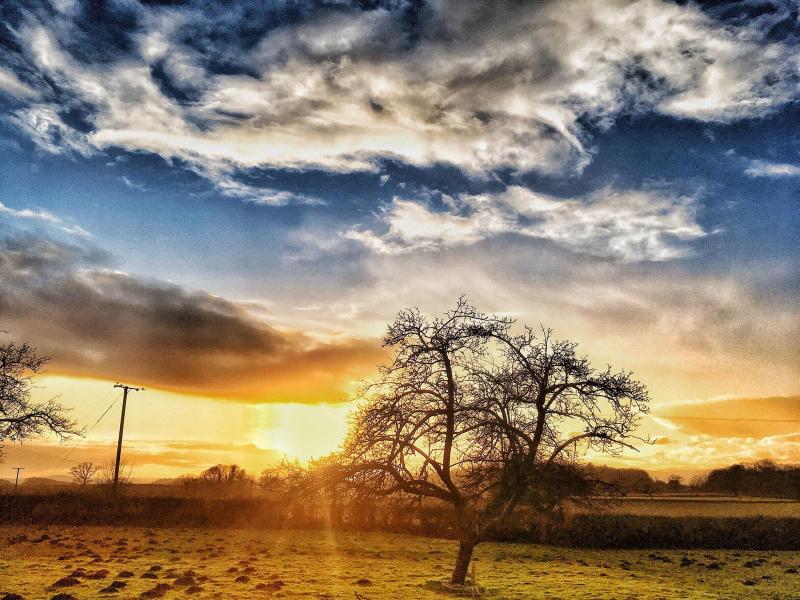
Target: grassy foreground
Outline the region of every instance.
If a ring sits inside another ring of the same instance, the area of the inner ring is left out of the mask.
[[[162,529],[51,526],[30,528],[0,526],[0,600],[8,593],[17,593],[28,600],[49,599],[60,593],[66,599],[162,597],[169,598],[289,598],[383,600],[402,598],[423,599],[450,597],[436,588],[436,580],[445,580],[455,553],[455,542],[392,534],[331,532]],[[488,598],[506,599],[555,598],[800,598],[800,552],[788,552],[575,550],[532,545],[486,543],[477,549],[477,580]]]

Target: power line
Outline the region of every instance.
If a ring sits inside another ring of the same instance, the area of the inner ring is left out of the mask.
[[[96,421],[87,431],[87,436],[94,428],[111,409],[116,403],[119,399],[120,398],[116,398],[106,409]]]
[[[91,407],[86,414],[87,417],[94,413],[96,409],[107,401],[110,395],[114,393],[114,389],[110,389],[112,390],[107,391],[104,395],[93,403]]]
[[[119,398],[116,398],[106,409],[90,428],[86,431],[87,436],[110,410],[116,403]],[[56,466],[56,469],[60,468],[63,463],[67,460],[78,447],[79,446],[73,446],[65,456],[61,460]]]

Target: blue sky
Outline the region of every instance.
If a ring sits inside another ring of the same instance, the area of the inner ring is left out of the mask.
[[[4,2],[0,8],[0,221],[6,298],[0,298],[0,316],[11,335],[29,338],[53,356],[56,372],[70,376],[134,380],[163,390],[240,404],[339,402],[380,357],[376,341],[388,319],[408,303],[436,313],[465,293],[484,310],[508,313],[576,340],[598,361],[634,370],[653,390],[655,415],[664,407],[709,403],[709,410],[746,415],[751,398],[783,398],[778,416],[800,418],[798,347],[800,144],[800,13],[796,2],[748,1],[717,3],[638,1],[492,3],[435,1],[337,2],[89,2]],[[681,465],[698,459],[684,448],[735,439],[741,432],[689,430],[687,424],[660,420],[649,426],[666,440],[654,461]],[[147,347],[176,333],[176,323],[203,332],[183,338],[211,372],[220,360],[240,365],[217,380],[200,376],[194,358],[153,369]],[[780,432],[761,432],[762,454],[800,461],[800,441]],[[289,383],[263,380],[292,362],[294,375],[318,374],[291,393]],[[123,353],[117,347],[127,327],[141,332]],[[73,334],[84,353],[66,347],[64,336]]]

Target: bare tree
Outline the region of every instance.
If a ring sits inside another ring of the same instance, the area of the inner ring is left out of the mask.
[[[18,345],[12,342],[0,345],[0,461],[2,457],[2,446],[5,441],[20,441],[48,433],[54,433],[62,441],[69,436],[81,434],[75,422],[68,417],[66,409],[54,398],[44,402],[34,402],[31,398],[31,389],[32,377],[41,372],[49,359],[37,353],[36,349],[27,344]]]
[[[180,479],[187,490],[192,490],[196,493],[218,495],[235,495],[250,494],[254,491],[256,484],[255,478],[245,469],[235,464],[228,465],[220,464],[208,468],[196,476],[186,476]]]
[[[462,298],[454,309],[431,321],[416,309],[403,310],[387,330],[383,345],[394,349],[394,359],[382,368],[380,380],[366,387],[361,396],[362,405],[353,418],[336,474],[351,485],[385,495],[401,494],[438,499],[451,505],[460,546],[450,582],[464,584],[474,548],[490,529],[524,503],[545,511],[570,495],[589,491],[577,461],[587,449],[612,454],[632,445],[639,414],[648,410],[647,389],[625,372],[595,371],[586,359],[577,355],[575,343],[554,340],[549,329],[536,334],[529,328],[514,334],[511,319],[481,314]]]
[[[309,482],[310,470],[296,461],[292,462],[284,458],[279,464],[264,469],[259,477],[258,484],[266,494],[287,503],[294,502],[305,494],[310,488]]]
[[[97,471],[98,476],[98,482],[103,485],[113,485],[116,463],[115,459],[112,458],[104,461],[99,467]],[[118,482],[121,487],[127,485],[131,482],[133,467],[127,457],[123,456],[120,461],[119,474]]]
[[[688,486],[692,488],[696,491],[702,490],[707,485],[708,481],[708,473],[700,473],[702,474],[697,474],[692,477]]]
[[[87,462],[82,462],[75,465],[69,470],[74,482],[82,486],[88,485],[101,467],[88,460]]]
[[[291,462],[285,458],[278,464],[264,469],[259,477],[258,484],[263,494],[277,503],[284,519],[291,518],[301,523],[305,522],[314,497],[320,488],[312,484],[313,474],[312,465],[305,466],[296,461]]]
[[[669,476],[666,485],[668,491],[672,492],[676,492],[680,491],[683,485],[683,479],[680,475],[674,474]]]

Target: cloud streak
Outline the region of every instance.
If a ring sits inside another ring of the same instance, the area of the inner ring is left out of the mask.
[[[90,233],[78,225],[64,221],[63,219],[46,210],[25,208],[23,209],[13,209],[0,202],[0,216],[4,215],[11,218],[42,222],[68,234],[86,238],[91,237]]]
[[[39,93],[34,89],[20,80],[12,70],[0,66],[0,93],[4,93],[18,99],[27,100],[33,100],[39,98]]]
[[[691,251],[688,242],[704,237],[706,233],[696,221],[694,199],[689,197],[675,197],[659,192],[601,190],[584,199],[559,199],[533,192],[523,187],[513,186],[497,194],[463,195],[456,198],[444,197],[445,210],[435,210],[425,203],[395,198],[382,215],[387,230],[381,234],[370,230],[349,230],[344,237],[362,242],[367,248],[382,254],[393,254],[470,244],[499,235],[512,234],[550,241],[572,251],[631,262],[642,261],[661,261],[689,255]]]
[[[751,160],[744,172],[749,176],[754,177],[783,178],[786,177],[800,177],[800,166],[791,164],[781,163],[776,163],[760,160]]]

